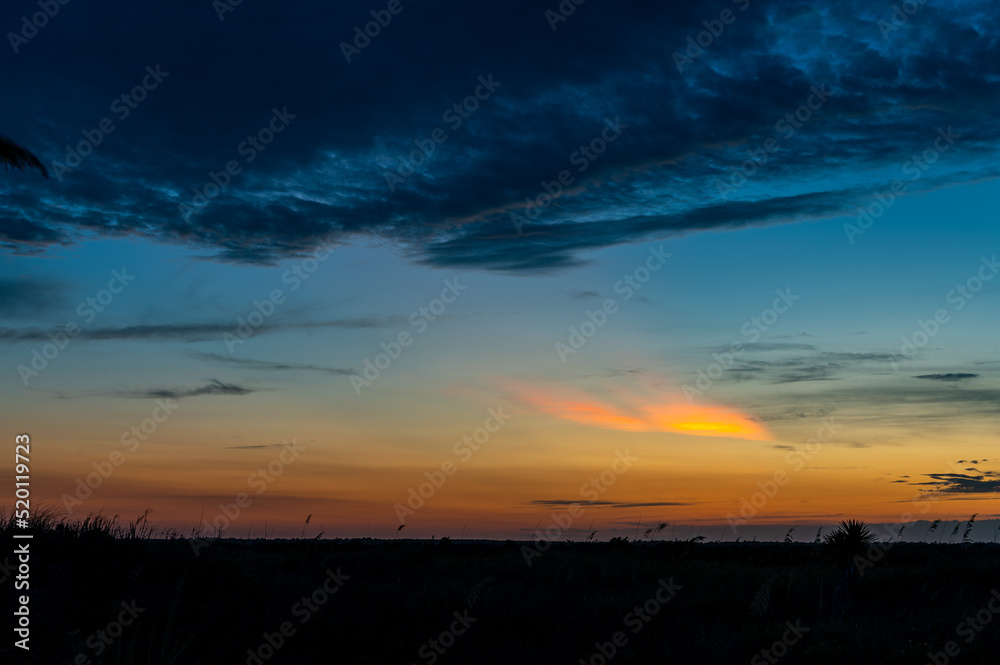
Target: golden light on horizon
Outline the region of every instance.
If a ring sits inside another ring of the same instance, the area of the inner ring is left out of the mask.
[[[656,395],[643,395],[621,388],[616,391],[617,404],[582,390],[563,386],[538,388],[517,383],[512,385],[518,399],[526,405],[564,420],[591,426],[630,432],[669,432],[699,436],[725,437],[754,440],[770,440],[770,434],[759,422],[733,408],[714,405],[693,405],[683,399],[655,391]]]

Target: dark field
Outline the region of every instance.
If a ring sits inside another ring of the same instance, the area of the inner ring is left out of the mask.
[[[948,545],[898,543],[865,570],[851,592],[850,608],[835,610],[833,597],[842,569],[825,545],[793,543],[556,543],[527,566],[521,543],[384,541],[265,541],[160,539],[80,529],[37,533],[31,543],[31,651],[23,652],[6,639],[0,651],[3,663],[179,663],[443,663],[705,663],[905,663],[950,662],[964,664],[1000,662],[1000,616],[1000,546],[980,544]],[[9,608],[13,608],[15,570],[5,569],[3,585]],[[7,553],[15,547],[7,530]]]

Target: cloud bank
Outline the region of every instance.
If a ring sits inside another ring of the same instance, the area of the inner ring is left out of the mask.
[[[553,26],[538,2],[414,2],[348,60],[343,47],[370,18],[367,6],[344,2],[274,5],[243,3],[220,18],[209,2],[122,6],[70,5],[15,54],[4,87],[19,105],[0,111],[4,132],[31,148],[54,174],[48,182],[34,172],[7,174],[0,183],[0,246],[13,253],[35,253],[95,236],[136,236],[185,246],[219,261],[264,263],[307,254],[321,239],[390,241],[416,263],[506,271],[545,272],[579,264],[590,249],[698,232],[783,223],[856,211],[898,179],[909,192],[997,176],[995,111],[1000,101],[1000,6],[982,0],[923,5],[904,23],[893,22],[891,3],[742,0],[734,2],[587,4]],[[715,37],[704,32],[727,8],[734,17]],[[19,25],[21,8],[1,9],[5,25]],[[942,131],[956,137],[940,151]]]

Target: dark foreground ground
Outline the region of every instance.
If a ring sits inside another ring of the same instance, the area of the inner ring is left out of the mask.
[[[39,533],[30,544],[31,651],[14,648],[11,628],[5,627],[0,662],[46,664],[354,663],[499,664],[703,663],[968,664],[1000,662],[1000,583],[1000,548],[992,545],[896,544],[863,574],[845,621],[836,621],[831,602],[839,571],[820,545],[743,543],[557,543],[527,566],[520,543],[380,541],[206,541],[195,556],[193,541],[111,537],[97,532]],[[7,568],[0,575],[11,623],[16,572]],[[8,530],[0,560],[15,548]]]

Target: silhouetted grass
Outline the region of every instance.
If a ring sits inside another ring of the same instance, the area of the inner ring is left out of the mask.
[[[174,530],[156,528],[147,521],[151,512],[148,508],[135,519],[125,524],[121,522],[119,515],[108,516],[102,512],[91,513],[81,518],[73,518],[62,515],[54,507],[42,505],[32,510],[28,520],[28,529],[35,534],[51,534],[72,535],[78,538],[105,538],[115,540],[142,540],[154,538],[177,538],[180,534]],[[24,531],[16,528],[16,520],[13,512],[6,509],[0,509],[0,534],[6,536],[15,531]]]
[[[145,514],[127,522],[100,514],[69,521],[38,513],[32,550],[33,663],[72,663],[79,653],[94,663],[247,663],[247,654],[289,619],[297,630],[267,663],[423,663],[418,649],[450,626],[454,612],[467,610],[477,620],[440,659],[438,663],[573,663],[594,653],[594,645],[622,629],[629,638],[612,663],[745,663],[784,635],[786,621],[799,622],[811,630],[780,659],[780,663],[925,663],[927,651],[940,652],[960,621],[986,606],[993,588],[1000,589],[1000,547],[990,544],[898,543],[860,577],[852,611],[841,625],[831,620],[832,593],[842,569],[823,543],[719,543],[640,541],[556,543],[527,567],[518,542],[375,540],[211,540],[195,555],[191,540],[153,531]],[[622,623],[625,615],[654,594],[659,580],[671,578],[683,587],[637,635]],[[327,570],[339,569],[351,579],[303,624],[292,617],[292,607],[322,584]],[[134,602],[144,610],[98,658],[86,642],[117,616],[122,602]],[[992,663],[1000,649],[999,617],[969,644],[960,640],[962,664]],[[0,645],[0,661],[16,653],[9,640]],[[13,525],[8,513],[1,512],[0,529],[7,535]]]

